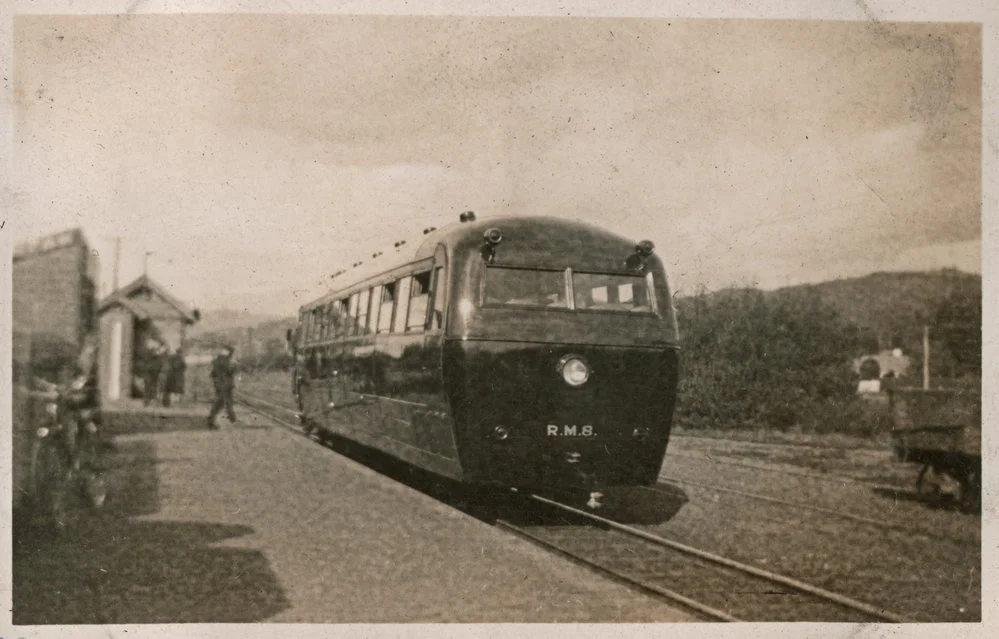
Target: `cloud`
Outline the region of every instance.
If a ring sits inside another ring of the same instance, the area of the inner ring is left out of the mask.
[[[111,237],[124,236],[123,281],[141,269],[141,253],[153,250],[153,272],[204,307],[280,303],[280,290],[322,291],[328,274],[426,226],[440,226],[468,208],[481,214],[553,214],[596,222],[628,237],[653,239],[683,286],[841,276],[862,264],[873,270],[889,268],[899,255],[936,264],[928,246],[980,239],[981,39],[975,25],[870,25],[849,22],[344,16],[173,15],[169,16],[19,16],[15,25],[17,159],[14,181],[17,205],[35,233],[82,225],[107,248]]]

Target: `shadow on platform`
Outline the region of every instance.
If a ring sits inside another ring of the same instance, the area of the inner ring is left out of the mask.
[[[263,621],[290,606],[263,554],[254,550],[214,547],[210,545],[253,532],[245,526],[189,522],[135,521],[136,516],[155,513],[159,508],[159,491],[156,466],[165,460],[157,460],[155,444],[148,441],[119,442],[106,463],[109,497],[102,511],[84,516],[73,529],[57,536],[40,534],[23,523],[15,523],[13,539],[12,587],[13,623],[18,624],[243,623]]]
[[[118,404],[106,407],[102,411],[105,433],[110,436],[136,434],[146,434],[185,431],[204,431],[207,426],[207,418],[210,408],[208,404],[190,404],[168,408],[159,406],[144,407],[140,401],[126,404]]]

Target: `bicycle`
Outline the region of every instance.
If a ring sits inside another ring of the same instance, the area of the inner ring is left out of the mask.
[[[69,387],[63,388],[43,380],[36,381],[45,391],[36,395],[46,398],[45,410],[47,424],[36,429],[31,451],[29,491],[33,515],[47,528],[62,531],[73,527],[84,503],[92,509],[100,509],[104,504],[108,493],[100,461],[100,446],[97,412],[88,400],[85,379],[77,379]]]

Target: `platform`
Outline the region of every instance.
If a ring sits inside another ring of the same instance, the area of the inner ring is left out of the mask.
[[[204,428],[205,406],[109,412],[108,428],[117,433],[109,460],[111,493],[104,512],[85,521],[76,534],[51,543],[14,538],[14,623],[19,624],[242,622],[376,623],[389,622],[653,622],[692,620],[687,614],[550,553],[259,417],[241,412],[242,425],[211,432]]]

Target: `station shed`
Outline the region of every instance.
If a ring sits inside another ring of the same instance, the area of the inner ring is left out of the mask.
[[[171,353],[185,347],[188,327],[197,322],[198,314],[166,291],[164,287],[143,275],[101,301],[98,309],[101,351],[99,362],[99,383],[102,401],[115,402],[131,398],[139,358],[149,343],[165,346]]]

